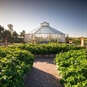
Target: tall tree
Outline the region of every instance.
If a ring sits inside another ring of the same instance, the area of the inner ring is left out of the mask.
[[[20,33],[20,35],[23,39],[25,35],[25,30],[21,30],[23,31]]]
[[[11,34],[9,30],[6,30],[4,31],[2,36],[5,41],[7,39],[10,43],[11,41]]]
[[[4,26],[3,28],[0,24],[0,41],[2,39],[2,35],[4,31]]]
[[[65,40],[66,40],[66,43],[69,43],[69,38],[70,40],[68,33]]]
[[[9,30],[11,33],[12,35],[13,33],[13,25],[11,24],[6,25],[8,26]]]
[[[18,35],[16,31],[14,31],[13,34],[13,42],[17,42],[18,38]]]
[[[3,40],[3,38],[4,26],[3,28],[0,24],[0,45]]]
[[[13,37],[16,38],[18,38],[18,35],[16,31],[13,32]]]

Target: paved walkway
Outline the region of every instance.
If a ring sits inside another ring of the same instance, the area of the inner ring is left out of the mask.
[[[26,77],[25,80],[26,87],[64,87],[60,84],[59,79],[61,78],[58,73],[56,66],[53,62],[53,59],[36,59],[32,69],[30,73],[29,72],[29,76]]]

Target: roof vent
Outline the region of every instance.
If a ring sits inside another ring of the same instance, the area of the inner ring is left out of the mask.
[[[41,26],[49,26],[49,23],[45,22],[44,22],[39,25]]]

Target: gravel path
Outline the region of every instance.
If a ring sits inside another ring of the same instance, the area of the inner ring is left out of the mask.
[[[25,81],[26,87],[64,87],[60,84],[59,79],[62,77],[60,77],[55,64],[53,63],[53,59],[35,59],[35,62],[31,71],[29,74],[29,76],[26,76]]]

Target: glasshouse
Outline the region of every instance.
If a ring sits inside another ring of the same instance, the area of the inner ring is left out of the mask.
[[[61,32],[56,29],[52,28],[49,23],[45,22],[44,22],[39,25],[41,26],[37,28],[26,34],[25,35],[25,40],[24,38],[25,42],[46,42],[44,43],[49,42],[65,42],[65,34]]]

